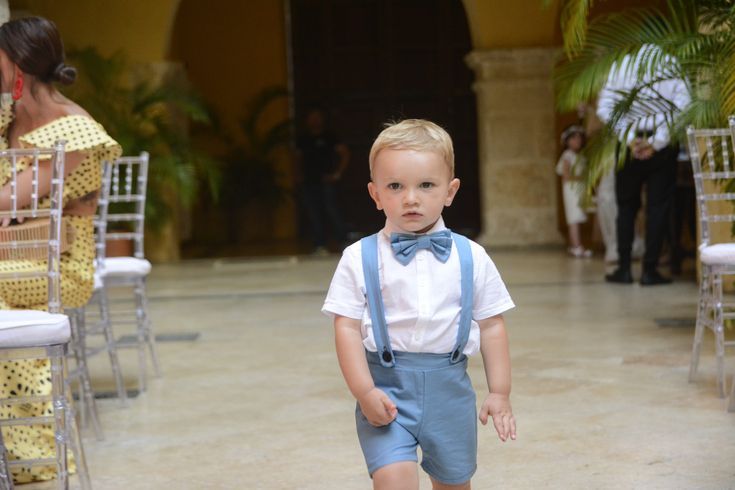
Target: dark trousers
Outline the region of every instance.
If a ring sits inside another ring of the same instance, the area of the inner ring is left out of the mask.
[[[331,226],[332,235],[339,246],[344,245],[347,235],[345,226],[338,206],[335,185],[328,183],[305,183],[302,189],[302,198],[310,226],[311,236],[314,246],[323,247],[327,245],[326,227],[327,221]]]
[[[643,262],[644,271],[655,270],[668,224],[670,209],[675,190],[678,152],[674,147],[668,146],[655,153],[649,160],[635,160],[628,152],[624,166],[616,175],[616,196],[618,207],[617,228],[619,263],[621,268],[630,267],[632,246],[634,235],[635,218],[641,205],[641,192],[645,183],[647,190],[645,251]]]

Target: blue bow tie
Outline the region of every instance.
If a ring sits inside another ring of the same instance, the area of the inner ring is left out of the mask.
[[[449,259],[452,245],[451,231],[448,229],[426,235],[420,235],[397,233],[391,233],[391,246],[397,260],[403,265],[407,265],[414,257],[418,249],[426,249],[431,250],[438,260],[444,263]]]

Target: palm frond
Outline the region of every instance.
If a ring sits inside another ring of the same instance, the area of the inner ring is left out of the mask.
[[[620,13],[614,14],[594,20],[590,25],[585,44],[576,56],[556,67],[554,75],[555,86],[557,91],[557,107],[563,111],[572,110],[580,101],[588,101],[595,97],[604,85],[611,70],[620,65],[627,56],[639,58],[642,71],[639,75],[651,74],[652,69],[665,54],[658,50],[652,50],[647,46],[659,46],[663,37],[673,30],[667,22],[661,20],[661,15],[654,9],[633,9]]]
[[[560,19],[564,42],[564,47],[568,57],[572,57],[579,52],[585,41],[587,30],[589,12],[593,5],[594,0],[566,0],[562,6],[561,10]]]
[[[136,154],[144,150],[151,153],[149,186],[150,190],[146,205],[146,221],[154,228],[170,217],[173,205],[188,207],[193,204],[201,185],[207,185],[212,195],[216,195],[221,164],[193,149],[185,125],[187,121],[206,123],[211,119],[202,101],[186,84],[166,78],[157,84],[149,82],[154,77],[143,67],[134,71],[120,52],[107,57],[91,48],[69,52],[70,62],[79,66],[80,76],[78,82],[67,91],[68,95],[83,106],[122,146],[126,154]]]

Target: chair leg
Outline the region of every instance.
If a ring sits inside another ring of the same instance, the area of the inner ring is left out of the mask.
[[[13,490],[14,486],[12,476],[8,465],[7,452],[2,434],[2,431],[0,431],[0,490]]]
[[[127,394],[117,352],[117,346],[110,316],[108,297],[107,290],[103,287],[95,293],[99,303],[99,312],[105,338],[106,346],[111,366],[112,372],[116,385],[118,400],[122,406],[127,406]]]
[[[52,404],[55,423],[54,431],[55,435],[58,487],[63,490],[68,489],[69,485],[68,465],[67,456],[67,445],[69,437],[67,424],[68,420],[67,410],[69,406],[65,396],[66,391],[64,378],[65,368],[65,362],[63,350],[62,346],[55,346],[49,349],[51,351],[49,356],[52,393]]]
[[[708,305],[711,303],[707,300],[711,293],[710,278],[707,265],[703,265],[702,270],[702,277],[699,290],[699,298],[696,322],[689,373],[689,382],[693,382],[698,369],[701,349],[701,344],[706,321],[706,316],[708,313]]]
[[[157,353],[156,341],[148,313],[148,309],[146,287],[146,281],[144,277],[140,282],[139,285],[141,296],[141,302],[143,318],[143,324],[145,331],[146,342],[150,353],[151,359],[153,366],[155,377],[161,377],[162,375]]]
[[[80,396],[79,400],[83,416],[82,420],[86,420],[86,414],[88,414],[91,421],[96,438],[101,441],[104,437],[99,419],[96,402],[92,388],[89,373],[87,359],[85,316],[85,310],[83,308],[75,310],[71,318],[72,335],[73,343],[72,347],[79,373]]]
[[[714,284],[715,288],[714,307],[714,320],[713,329],[715,337],[716,362],[717,376],[717,390],[720,398],[724,398],[725,393],[724,346],[724,332],[723,309],[723,299],[722,276],[718,273],[714,273]]]
[[[147,385],[147,356],[146,352],[147,348],[147,331],[144,299],[145,291],[143,281],[136,281],[133,287],[135,299],[136,331],[139,368],[139,388],[140,392],[146,391]]]
[[[68,443],[73,455],[76,466],[77,477],[79,478],[80,486],[82,490],[91,490],[91,484],[85,455],[78,426],[71,407],[67,412],[67,427],[69,431],[69,438]]]

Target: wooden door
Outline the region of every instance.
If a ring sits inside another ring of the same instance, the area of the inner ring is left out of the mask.
[[[330,125],[351,150],[351,164],[341,183],[339,198],[344,217],[352,230],[364,234],[374,232],[382,226],[385,218],[374,207],[365,188],[369,179],[368,154],[372,143],[386,121],[408,118],[427,118],[443,126],[453,138],[456,157],[456,174],[462,180],[461,189],[453,205],[444,214],[448,227],[474,237],[480,229],[476,111],[475,96],[471,89],[473,75],[462,59],[472,49],[468,24],[461,0],[290,0],[295,116],[301,122],[306,111],[315,106],[323,108],[330,119]]]

